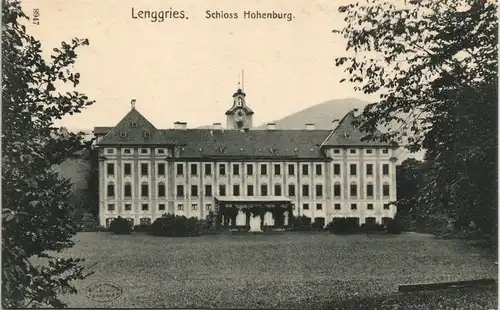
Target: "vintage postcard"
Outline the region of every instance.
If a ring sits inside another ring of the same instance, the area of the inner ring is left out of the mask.
[[[476,0],[318,0],[308,1],[152,0],[148,1],[48,0],[2,0],[2,307],[269,309],[497,309],[497,142],[498,26],[496,1]]]

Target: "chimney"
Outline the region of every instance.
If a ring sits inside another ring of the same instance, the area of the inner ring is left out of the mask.
[[[213,129],[216,130],[222,130],[222,124],[220,123],[213,123]]]
[[[184,130],[187,129],[187,123],[185,122],[176,121],[174,124],[174,129],[180,129]]]
[[[306,130],[314,130],[315,128],[315,127],[314,123],[307,123],[306,125],[305,123]]]
[[[267,130],[276,130],[276,123],[268,123],[267,126]]]

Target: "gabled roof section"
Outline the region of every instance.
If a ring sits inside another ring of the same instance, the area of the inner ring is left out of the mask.
[[[336,129],[331,132],[331,133],[325,140],[321,145],[322,147],[339,146],[390,146],[391,144],[387,142],[373,141],[361,141],[367,134],[358,129],[358,128],[351,123],[356,120],[360,120],[360,116],[355,116],[353,110],[345,115],[339,123]],[[381,133],[378,130],[374,133]]]
[[[130,112],[98,142],[98,145],[108,145],[112,144],[127,145],[150,144],[150,145],[165,144],[169,143],[165,140],[161,132],[157,129],[140,113],[133,107]],[[103,128],[99,128],[99,132],[101,132]]]

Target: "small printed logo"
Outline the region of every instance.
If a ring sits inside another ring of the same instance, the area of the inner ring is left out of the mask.
[[[122,295],[123,291],[121,287],[117,284],[113,282],[105,281],[100,281],[91,284],[85,288],[84,292],[87,297],[92,300],[100,302],[108,302],[114,300],[118,298]]]

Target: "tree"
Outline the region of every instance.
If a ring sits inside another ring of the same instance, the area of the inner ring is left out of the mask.
[[[70,238],[76,234],[75,224],[69,217],[73,207],[69,202],[72,187],[69,181],[61,177],[52,168],[84,147],[81,136],[56,128],[53,122],[65,115],[77,113],[92,103],[86,96],[75,91],[62,94],[56,91],[56,85],[75,87],[79,82],[79,73],[73,73],[72,67],[77,57],[75,50],[80,46],[89,44],[87,40],[74,39],[69,43],[62,42],[60,49],[55,47],[50,62],[43,59],[41,52],[41,43],[26,33],[26,28],[19,22],[26,17],[17,1],[4,0],[2,11],[2,109],[2,193],[3,197],[2,222],[2,306],[6,308],[19,307],[64,307],[65,305],[57,296],[61,293],[77,293],[70,281],[86,278],[81,259],[59,257],[57,253],[74,245]],[[36,265],[35,260],[44,261]]]
[[[363,121],[357,125],[368,134],[366,139],[393,140],[414,152],[426,148],[431,165],[425,176],[426,185],[417,197],[420,204],[428,206],[427,212],[444,212],[462,227],[474,222],[485,235],[496,238],[497,222],[496,163],[497,129],[498,37],[497,2],[485,0],[436,1],[432,0],[405,1],[401,7],[377,0],[371,0],[363,4],[358,3],[339,7],[339,11],[345,15],[346,27],[333,32],[340,33],[347,41],[347,51],[354,55],[336,58],[336,65],[344,67],[349,82],[353,83],[356,90],[379,95],[380,100],[367,106],[363,112]],[[381,124],[389,129],[385,134],[376,134],[374,129]]]
[[[423,162],[409,157],[396,167],[397,198],[398,212],[405,214],[415,214],[415,201],[413,200],[418,194],[423,184]]]

